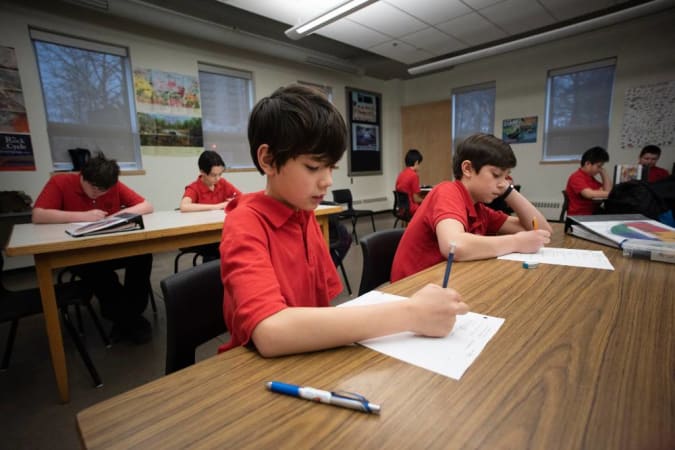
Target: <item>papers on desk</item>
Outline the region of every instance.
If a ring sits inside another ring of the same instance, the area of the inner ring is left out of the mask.
[[[449,335],[443,338],[422,337],[408,332],[362,341],[361,345],[413,365],[459,380],[504,322],[504,318],[497,318],[471,312],[458,316],[454,329]],[[339,305],[339,307],[347,307],[377,304],[403,300],[403,297],[376,291],[372,291],[351,301]]]
[[[543,247],[536,253],[531,254],[519,253],[512,253],[498,257],[497,259],[517,261],[521,261],[530,263],[534,262],[559,265],[600,269],[609,270],[614,270],[613,266],[602,251],[595,251],[575,249],[559,248]]]

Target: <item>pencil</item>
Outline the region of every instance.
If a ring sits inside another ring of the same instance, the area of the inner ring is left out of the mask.
[[[442,286],[443,288],[447,288],[450,274],[452,265],[454,259],[454,255],[456,246],[454,242],[452,242],[450,252],[449,251],[446,267],[445,273]]]
[[[533,217],[532,220],[532,228],[533,230],[537,230],[538,229],[538,225],[536,217]]]

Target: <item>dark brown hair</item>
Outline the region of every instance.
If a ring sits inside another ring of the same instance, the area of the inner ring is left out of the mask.
[[[82,178],[90,184],[98,189],[106,191],[116,184],[118,181],[120,169],[115,159],[107,159],[102,152],[98,152],[95,156],[89,159],[85,164],[81,171]]]
[[[517,160],[510,145],[492,135],[480,133],[476,133],[468,137],[458,145],[453,160],[454,177],[458,180],[462,178],[462,170],[461,165],[463,161],[468,160],[470,161],[474,170],[478,173],[483,166],[488,165],[496,166],[503,170],[510,169],[516,166]]]

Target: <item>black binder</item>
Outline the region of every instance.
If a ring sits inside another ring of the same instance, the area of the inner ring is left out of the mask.
[[[85,224],[75,224],[67,228],[65,232],[73,237],[81,237],[118,232],[127,231],[140,230],[144,229],[144,223],[141,215],[130,213],[123,213],[97,221]]]

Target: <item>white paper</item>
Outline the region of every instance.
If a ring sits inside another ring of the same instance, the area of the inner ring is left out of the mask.
[[[543,247],[536,253],[531,254],[519,253],[512,253],[498,257],[498,259],[506,260],[521,261],[530,263],[535,262],[549,264],[610,270],[615,270],[610,262],[602,251],[596,251],[575,249],[559,248]]]
[[[454,379],[459,380],[504,322],[504,318],[497,318],[470,312],[464,315],[459,315],[453,330],[449,335],[443,338],[436,338],[419,336],[409,332],[401,333],[359,342],[364,346],[400,360],[449,377]],[[351,301],[338,305],[346,307],[377,304],[403,300],[403,297],[376,291],[372,291]]]

